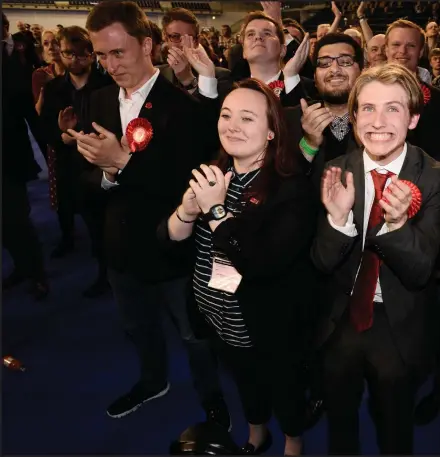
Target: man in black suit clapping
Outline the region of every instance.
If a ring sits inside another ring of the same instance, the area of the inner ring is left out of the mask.
[[[312,250],[312,258],[317,268],[326,275],[325,299],[321,303],[321,318],[316,342],[322,353],[324,397],[328,417],[330,454],[356,454],[360,452],[358,412],[366,379],[371,399],[371,414],[377,430],[378,446],[382,454],[408,455],[413,453],[413,410],[417,389],[429,370],[435,349],[438,329],[434,267],[440,244],[440,165],[420,149],[406,142],[407,131],[416,128],[423,105],[423,97],[416,77],[403,66],[390,64],[369,69],[358,78],[350,95],[349,110],[356,133],[365,148],[333,160],[325,172],[322,183],[322,199],[327,214],[323,215]]]
[[[94,132],[86,134],[68,130],[77,140],[78,151],[90,162],[98,166],[98,173],[89,177],[109,192],[106,214],[104,238],[109,280],[117,303],[121,310],[126,331],[135,344],[140,360],[140,379],[129,392],[112,403],[106,412],[110,417],[119,418],[132,412],[144,403],[166,394],[169,388],[165,339],[161,324],[162,309],[167,306],[187,348],[195,385],[208,418],[230,428],[229,414],[220,392],[215,362],[206,343],[195,338],[189,325],[185,302],[186,268],[166,255],[158,245],[156,233],[159,223],[173,211],[187,187],[192,169],[211,157],[210,149],[217,143],[209,128],[205,128],[203,112],[199,101],[164,78],[151,62],[152,39],[148,19],[136,3],[124,1],[101,2],[91,11],[86,24],[97,57],[100,63],[118,84],[94,92],[91,99],[90,116]],[[128,147],[125,135],[129,123],[135,119],[145,127],[144,135],[152,134],[151,142],[142,144],[134,154]],[[204,76],[215,79],[213,65]]]

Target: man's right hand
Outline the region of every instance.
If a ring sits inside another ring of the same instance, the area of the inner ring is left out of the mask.
[[[62,110],[60,110],[58,118],[58,125],[61,131],[65,132],[69,129],[74,129],[77,124],[77,119],[76,115],[72,106],[70,106]]]
[[[352,172],[346,172],[346,186],[341,182],[342,170],[337,167],[332,167],[324,171],[321,188],[321,198],[324,205],[334,224],[342,227],[346,225],[349,214],[353,207],[355,199],[355,192],[353,176]]]
[[[183,51],[179,48],[171,47],[168,51],[167,61],[174,73],[176,77],[183,86],[190,84],[194,79],[194,75],[190,64]]]
[[[321,145],[324,139],[323,134],[324,129],[331,123],[334,118],[329,109],[322,106],[322,103],[317,103],[310,106],[309,107],[305,99],[300,100],[303,115],[301,119],[302,128],[305,133],[304,137],[308,144],[313,148],[318,149]]]

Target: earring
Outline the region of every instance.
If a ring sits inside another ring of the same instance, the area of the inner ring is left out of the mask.
[[[273,139],[274,138],[274,134],[273,132],[269,132],[268,135],[268,137],[267,137],[269,141]]]

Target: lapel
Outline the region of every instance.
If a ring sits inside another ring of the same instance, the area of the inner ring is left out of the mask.
[[[168,115],[166,111],[163,107],[169,106],[167,98],[168,98],[168,85],[173,83],[168,82],[164,75],[160,74],[157,79],[145,100],[139,113],[138,117],[147,119],[153,127],[153,140],[155,136],[154,133],[160,131],[164,130],[168,119]]]
[[[407,143],[407,152],[401,171],[399,175],[399,179],[403,180],[407,180],[417,185],[422,171],[421,166],[421,159],[420,152],[413,146]]]
[[[105,109],[102,110],[102,114],[104,121],[103,123],[106,127],[106,129],[114,133],[119,140],[123,136],[120,113],[119,94],[120,89],[118,85],[114,84],[114,85],[109,86],[109,95],[106,101]]]
[[[364,216],[365,196],[365,176],[363,158],[363,152],[361,148],[357,148],[349,154],[347,170],[353,172],[355,191],[355,202],[353,210],[354,220],[360,237],[363,239]]]

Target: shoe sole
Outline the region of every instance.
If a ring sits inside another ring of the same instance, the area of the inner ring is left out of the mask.
[[[150,401],[161,397],[167,394],[170,388],[170,383],[168,383],[166,388],[153,397],[149,397],[149,398],[138,404],[129,410],[117,415],[114,415],[110,414],[107,410],[107,415],[112,418],[116,418],[118,419],[128,415],[134,412],[141,407],[146,403]]]

